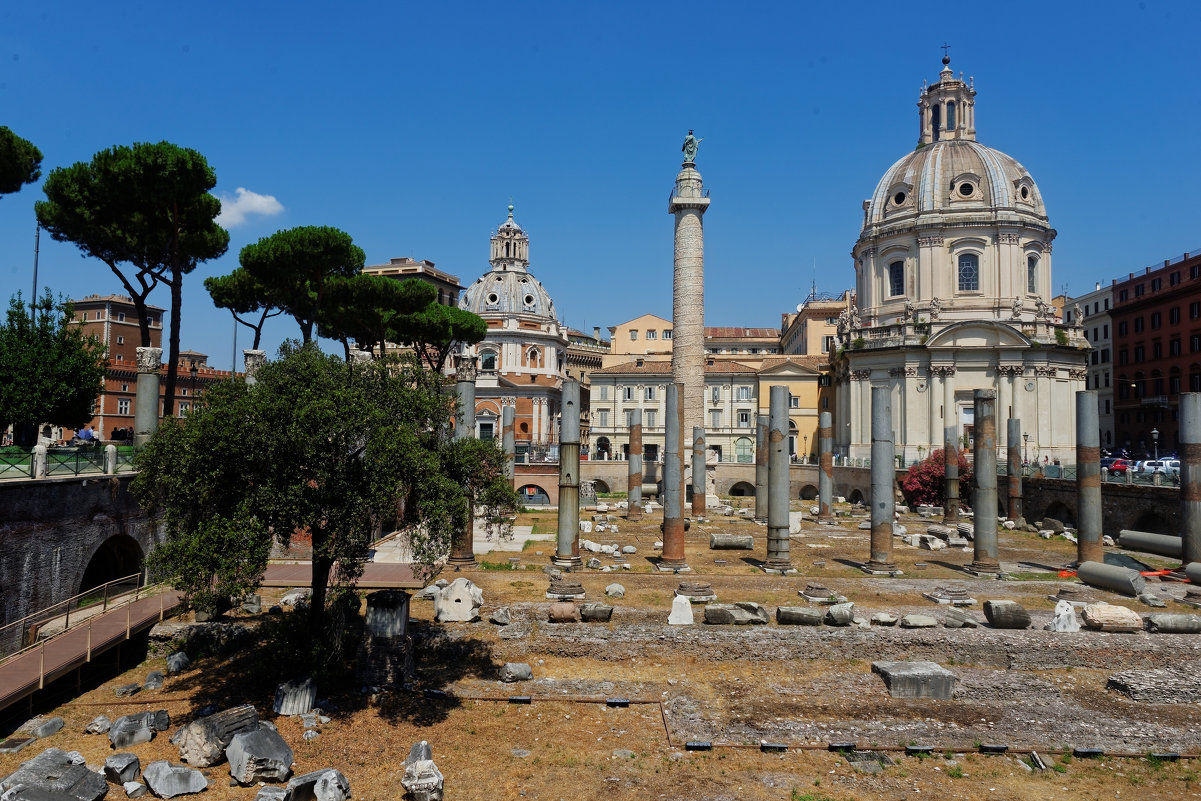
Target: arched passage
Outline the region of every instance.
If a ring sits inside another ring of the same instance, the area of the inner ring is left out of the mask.
[[[818,497],[818,489],[810,484],[806,484],[801,488],[799,498],[805,500],[812,500]]]
[[[1170,521],[1155,509],[1146,509],[1141,512],[1130,527],[1134,530],[1162,534],[1178,534],[1174,531]]]
[[[1047,508],[1044,514],[1044,518],[1052,518],[1059,521],[1068,527],[1075,527],[1076,524],[1074,512],[1065,504],[1059,501],[1053,501]]]
[[[611,492],[609,485],[604,480],[598,479],[594,479],[593,482],[596,493],[607,493]]]
[[[116,579],[141,572],[144,556],[142,548],[134,538],[126,534],[117,534],[104,541],[92,556],[84,572],[78,591],[82,593]]]
[[[539,486],[534,484],[526,484],[519,488],[518,491],[522,504],[529,506],[544,506],[549,505],[550,501],[549,496],[545,490]]]
[[[848,502],[852,504],[863,504],[864,500],[864,494],[858,489],[853,489],[848,497]]]
[[[731,487],[729,493],[732,496],[742,497],[753,496],[756,490],[753,485],[744,481],[740,481],[734,483]]]

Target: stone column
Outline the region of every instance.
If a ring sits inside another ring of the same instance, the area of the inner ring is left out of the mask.
[[[255,384],[257,380],[256,376],[258,372],[266,363],[266,352],[262,350],[250,349],[243,350],[245,379],[248,384]]]
[[[706,449],[704,428],[694,426],[693,430],[692,465],[692,485],[693,489],[692,514],[694,518],[704,517],[706,510]]]
[[[627,519],[633,521],[641,520],[643,515],[642,500],[643,466],[643,442],[642,409],[633,409],[631,413],[629,431],[629,445],[627,491]]]
[[[883,574],[896,575],[900,572],[892,561],[892,542],[895,511],[895,451],[891,403],[891,387],[871,387],[871,508],[870,559],[863,567],[864,571],[873,574]]]
[[[766,521],[768,513],[768,477],[769,443],[768,439],[769,423],[769,417],[764,415],[757,415],[755,465],[755,505],[754,518],[759,521]]]
[[[1182,565],[1201,561],[1201,393],[1185,393],[1180,396],[1180,433],[1181,455],[1180,477],[1181,481]]]
[[[821,412],[819,418],[820,465],[819,480],[819,518],[823,520],[830,520],[833,516],[832,508],[833,488],[833,457],[832,416],[830,412]]]
[[[474,357],[457,356],[455,360],[456,368],[456,389],[458,405],[455,419],[454,438],[458,440],[475,438],[475,383],[476,373]],[[474,567],[476,563],[473,550],[474,541],[474,499],[470,497],[466,500],[468,506],[465,525],[455,534],[452,544],[448,564],[453,565],[458,569],[464,567]]]
[[[116,446],[112,444],[108,444],[104,448],[103,465],[104,463],[104,471],[106,475],[114,475],[117,471],[117,450]]]
[[[559,447],[560,465],[558,512],[557,549],[552,562],[558,566],[570,568],[580,566],[579,545],[579,507],[580,389],[578,381],[570,379],[563,381],[560,441]]]
[[[1079,563],[1088,561],[1103,563],[1104,555],[1102,540],[1103,519],[1100,456],[1099,410],[1096,391],[1077,391],[1076,396],[1076,458],[1077,480],[1077,559]]]
[[[788,386],[771,386],[769,392],[770,429],[769,434],[769,478],[767,559],[763,567],[765,572],[781,574],[796,572],[790,561],[789,521],[790,499],[788,436],[789,411]]]
[[[689,570],[685,558],[685,546],[683,460],[684,443],[683,430],[683,385],[673,382],[666,386],[665,437],[662,498],[664,508],[662,556],[659,565],[659,570],[667,572]]]
[[[948,525],[954,525],[958,524],[960,507],[958,462],[959,458],[959,441],[957,425],[953,424],[944,427],[944,484],[945,490],[944,507],[944,523]]]
[[[515,478],[515,461],[516,457],[515,442],[515,409],[513,405],[505,404],[502,408],[502,446],[505,457],[504,476],[511,484]]]
[[[1007,426],[1008,519],[1015,521],[1023,516],[1023,487],[1021,443],[1021,420],[1017,418],[1008,418]]]
[[[997,539],[998,502],[997,497],[996,394],[995,390],[974,390],[974,462],[976,489],[973,507],[974,513],[974,558],[967,570],[978,575],[1000,575]]]
[[[674,231],[672,382],[683,385],[683,431],[702,426],[705,381],[703,336],[704,324],[704,271],[703,216],[710,203],[700,175],[692,161],[685,161],[677,176],[668,211],[675,216]]]
[[[134,447],[140,447],[146,444],[158,428],[161,404],[159,395],[160,383],[160,373],[162,349],[154,347],[139,347],[135,350],[138,370],[135,399],[134,432]]]

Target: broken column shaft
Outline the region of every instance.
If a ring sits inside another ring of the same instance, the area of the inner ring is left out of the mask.
[[[692,512],[693,517],[703,517],[706,510],[706,450],[704,429],[700,427],[693,427],[692,474],[692,485],[693,489]]]
[[[830,412],[821,412],[819,418],[820,465],[819,476],[819,519],[828,520],[832,518],[833,487],[833,455],[832,416]]]
[[[1023,498],[1021,444],[1021,420],[1016,418],[1009,418],[1007,422],[1007,441],[1008,519],[1015,521],[1023,516]]]
[[[871,387],[871,442],[870,559],[863,567],[868,573],[893,574],[900,572],[892,561],[893,522],[895,513],[895,450],[891,409],[891,389],[887,387]]]
[[[769,392],[769,479],[767,557],[764,567],[765,572],[778,573],[795,572],[790,560],[789,525],[790,497],[788,437],[789,390],[787,386],[771,386]]]
[[[559,566],[571,568],[580,566],[579,543],[580,389],[578,381],[570,379],[563,382],[560,433],[560,465],[558,511],[557,548],[552,562]]]
[[[984,575],[998,575],[1000,571],[997,540],[997,522],[998,518],[996,444],[996,390],[974,390],[974,470],[976,489],[973,507],[974,543],[974,560],[968,567],[969,572]]]
[[[769,443],[768,438],[769,424],[769,417],[765,415],[758,415],[756,419],[755,486],[755,501],[754,518],[759,521],[766,521],[768,513],[768,479]]]
[[[515,408],[511,405],[505,405],[502,409],[502,446],[505,457],[504,476],[510,483],[515,479],[515,463],[516,459],[515,438]]]
[[[664,510],[662,555],[658,568],[663,571],[676,571],[689,570],[685,558],[683,455],[684,449],[683,424],[683,384],[673,382],[667,385],[665,403],[665,440],[662,493]]]
[[[1077,482],[1077,563],[1093,562],[1104,563],[1102,539],[1102,492],[1100,468],[1100,435],[1097,396],[1096,391],[1077,391],[1076,396],[1076,458]]]
[[[454,429],[454,439],[459,440],[475,438],[475,383],[476,375],[475,358],[468,356],[457,356],[455,360],[457,405]],[[474,498],[468,497],[466,501],[468,507],[464,525],[454,536],[448,563],[457,567],[472,566],[476,564],[473,551],[474,527]]]
[[[959,474],[958,470],[959,452],[958,432],[955,424],[944,426],[944,524],[956,524],[959,519],[960,504],[959,495]],[[949,409],[948,414],[953,415],[954,411]]]
[[[627,489],[627,519],[633,521],[641,520],[643,512],[642,503],[643,459],[643,442],[642,413],[641,409],[632,409],[630,413]]]

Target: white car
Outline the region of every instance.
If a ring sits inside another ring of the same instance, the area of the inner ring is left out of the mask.
[[[1180,470],[1180,464],[1179,460],[1173,459],[1165,459],[1161,460],[1149,460],[1140,463],[1138,473],[1145,475],[1157,474],[1172,476],[1178,475]]]

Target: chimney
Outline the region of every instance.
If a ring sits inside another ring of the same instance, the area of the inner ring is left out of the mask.
[[[597,326],[593,326],[593,335],[596,340],[600,341],[600,328]]]

